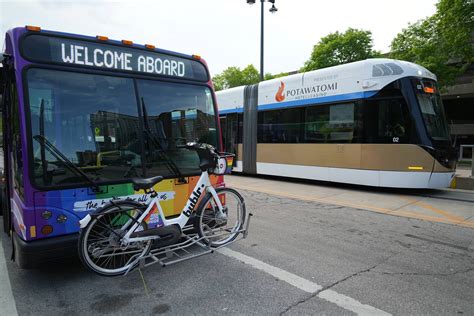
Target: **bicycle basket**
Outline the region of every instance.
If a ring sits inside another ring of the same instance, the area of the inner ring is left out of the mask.
[[[212,171],[213,174],[219,175],[230,174],[232,170],[234,157],[235,157],[235,154],[227,153],[218,153],[217,162],[216,166]]]

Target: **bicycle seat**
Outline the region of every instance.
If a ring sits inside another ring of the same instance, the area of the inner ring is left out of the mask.
[[[156,177],[146,178],[132,178],[132,180],[133,186],[135,190],[145,189],[149,189],[153,187],[156,184],[163,180],[163,177],[161,176],[154,176]]]

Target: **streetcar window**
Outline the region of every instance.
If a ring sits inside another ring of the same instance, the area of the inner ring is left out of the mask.
[[[239,113],[238,116],[238,121],[237,142],[240,144],[242,144],[243,140],[243,114]]]
[[[305,142],[310,143],[329,143],[333,142],[342,143],[352,142],[354,135],[355,120],[354,122],[355,107],[354,103],[342,103],[344,104],[321,105],[317,105],[306,108],[305,119]]]
[[[356,107],[354,103],[343,103],[339,104],[313,105],[306,108],[300,108],[284,109],[269,111],[263,111],[258,114],[258,143],[347,143],[353,141],[355,130],[358,125],[357,123],[360,118],[355,116]]]
[[[303,134],[304,120],[303,116],[304,112],[302,108],[296,109],[286,109],[260,112],[258,115],[258,143],[299,143],[303,142]]]
[[[409,114],[408,107],[404,99],[400,97],[401,98],[381,99],[367,100],[365,103],[365,120],[366,125],[364,129],[366,134],[366,143],[409,143],[411,127],[411,120]]]
[[[433,140],[449,140],[449,134],[447,126],[443,104],[434,82],[426,80],[416,80],[414,83],[416,88],[415,90],[424,121],[429,135]]]
[[[232,113],[220,118],[220,122],[221,126],[224,151],[232,153],[237,153],[238,136],[238,117],[236,113]]]

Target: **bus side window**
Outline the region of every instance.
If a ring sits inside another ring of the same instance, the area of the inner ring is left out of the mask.
[[[219,118],[222,138],[222,143],[223,151],[228,151],[229,146],[228,142],[227,133],[227,126],[226,124],[227,116],[225,116]]]
[[[3,87],[0,81],[0,148],[3,148],[3,117],[4,113],[3,106]]]
[[[23,171],[22,144],[21,141],[20,122],[17,93],[16,86],[12,84],[10,88],[11,98],[11,106],[12,120],[12,139],[13,159],[12,163],[13,169],[13,178],[15,189],[19,192],[20,196],[24,196]]]
[[[3,148],[3,140],[4,142],[3,135],[3,123],[5,111],[4,110],[4,102],[3,104],[4,99],[3,92],[4,94],[4,89],[6,82],[6,76],[5,69],[3,66],[2,61],[3,57],[4,56],[0,57],[0,148]]]

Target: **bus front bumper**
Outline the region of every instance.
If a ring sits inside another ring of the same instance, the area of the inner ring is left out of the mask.
[[[73,234],[27,242],[21,239],[17,234],[13,232],[14,254],[14,259],[16,263],[20,268],[27,269],[38,267],[45,263],[58,260],[77,256],[77,252],[78,234]]]

